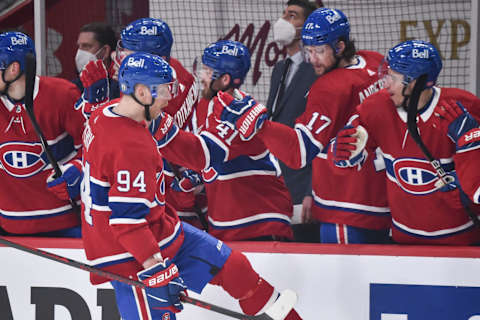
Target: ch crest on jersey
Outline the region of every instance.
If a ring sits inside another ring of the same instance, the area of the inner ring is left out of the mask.
[[[42,170],[48,163],[42,158],[43,152],[43,146],[39,143],[33,143],[11,142],[0,145],[0,162],[4,170],[11,176],[23,178],[32,176]]]
[[[435,184],[439,179],[431,165],[428,161],[419,159],[404,158],[402,159],[398,159],[393,162],[393,169],[398,184],[406,192],[417,195],[421,195],[434,192],[437,188]]]

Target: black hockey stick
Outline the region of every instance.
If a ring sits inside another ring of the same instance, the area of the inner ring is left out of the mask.
[[[447,185],[454,182],[455,178],[451,175],[447,175],[442,166],[440,161],[434,158],[422,140],[418,130],[417,124],[418,104],[421,93],[425,87],[427,79],[427,75],[425,74],[417,78],[408,103],[407,114],[407,127],[409,133],[436,172],[437,175],[444,185]],[[469,201],[467,197],[459,186],[460,196],[465,200],[461,201],[469,217],[475,225],[480,228],[480,221],[476,215],[465,201]]]
[[[55,171],[54,178],[57,178],[61,176],[62,172],[57,162],[39,125],[36,119],[34,112],[33,98],[35,82],[36,72],[36,63],[35,56],[31,53],[27,53],[25,57],[25,96],[24,100],[25,102],[25,108],[36,133],[39,138],[47,157],[49,162],[54,170]],[[80,216],[80,209],[73,199],[69,200],[73,210]]]
[[[83,263],[36,248],[29,247],[6,239],[4,237],[0,237],[0,243],[13,248],[38,256],[58,262],[110,279],[114,280],[133,286],[140,288],[144,288],[148,287],[144,283],[124,277],[120,275],[99,269]],[[181,295],[180,298],[182,302],[190,304],[221,314],[237,319],[246,320],[277,320],[264,313],[257,316],[249,316],[206,302],[185,295]]]

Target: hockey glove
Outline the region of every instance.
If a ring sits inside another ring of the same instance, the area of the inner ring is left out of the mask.
[[[48,190],[54,194],[59,199],[67,201],[71,199],[75,199],[79,196],[80,190],[80,186],[83,175],[81,162],[78,160],[74,160],[64,165],[61,165],[60,168],[63,173],[60,177],[54,179],[55,172],[53,169],[47,180],[47,186]]]
[[[145,291],[150,308],[157,310],[162,309],[177,313],[183,309],[183,306],[180,300],[180,293],[184,292],[187,288],[182,278],[180,277],[178,267],[167,258],[164,261],[137,273],[138,279],[146,285]]]
[[[100,103],[105,101],[109,99],[109,93],[110,89],[109,85],[108,72],[102,60],[96,60],[94,61],[90,61],[82,70],[80,74],[80,79],[84,87],[83,98],[90,103]]]
[[[174,191],[181,192],[190,192],[194,190],[196,186],[201,185],[203,182],[200,174],[192,170],[188,169],[186,169],[186,170],[182,172],[182,177],[180,178],[174,177],[176,178],[172,181],[171,186]]]
[[[160,116],[160,120],[155,133],[154,131],[154,138],[156,139],[158,148],[161,148],[165,146],[178,134],[179,130],[178,126],[175,123],[173,117],[163,111]]]
[[[224,107],[221,116],[221,121],[232,127],[234,127],[239,131],[241,140],[247,141],[253,138],[256,133],[260,130],[264,122],[267,118],[267,108],[261,104],[257,103],[251,96],[244,96],[241,100],[235,99],[227,93],[219,92],[217,95],[218,100]]]
[[[334,164],[338,167],[353,167],[358,165],[361,166],[365,160],[367,154],[365,150],[366,143],[368,139],[368,132],[361,126],[354,127],[349,125],[341,129],[338,133],[331,146],[332,150]]]
[[[447,134],[456,144],[456,148],[457,152],[461,152],[473,148],[480,146],[480,127],[478,123],[459,101],[455,102],[454,101],[446,102],[445,101],[437,107],[435,115],[437,116],[434,122],[442,128],[447,126]]]

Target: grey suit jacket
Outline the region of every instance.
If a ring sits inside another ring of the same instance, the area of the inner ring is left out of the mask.
[[[312,84],[317,78],[311,65],[305,62],[302,62],[293,77],[289,85],[285,90],[281,101],[279,101],[272,116],[273,105],[280,83],[280,79],[284,69],[284,59],[275,65],[272,74],[269,94],[267,102],[267,107],[270,120],[282,123],[290,127],[293,127],[296,119],[305,111],[307,97],[306,96]],[[310,164],[303,168],[298,170],[289,169],[282,161],[280,164],[286,185],[289,190],[294,204],[299,204],[303,201],[304,196],[311,193],[311,166]]]

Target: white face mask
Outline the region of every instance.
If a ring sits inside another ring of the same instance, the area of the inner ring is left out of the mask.
[[[275,41],[281,45],[286,46],[284,45],[289,45],[293,41],[295,37],[296,31],[295,27],[289,22],[283,18],[279,18],[274,24],[273,27],[273,31],[274,41]]]
[[[88,51],[80,49],[78,49],[75,58],[76,67],[78,72],[81,72],[88,62],[93,61],[98,59],[100,58],[97,58],[98,53],[104,48],[102,47],[94,54]]]

